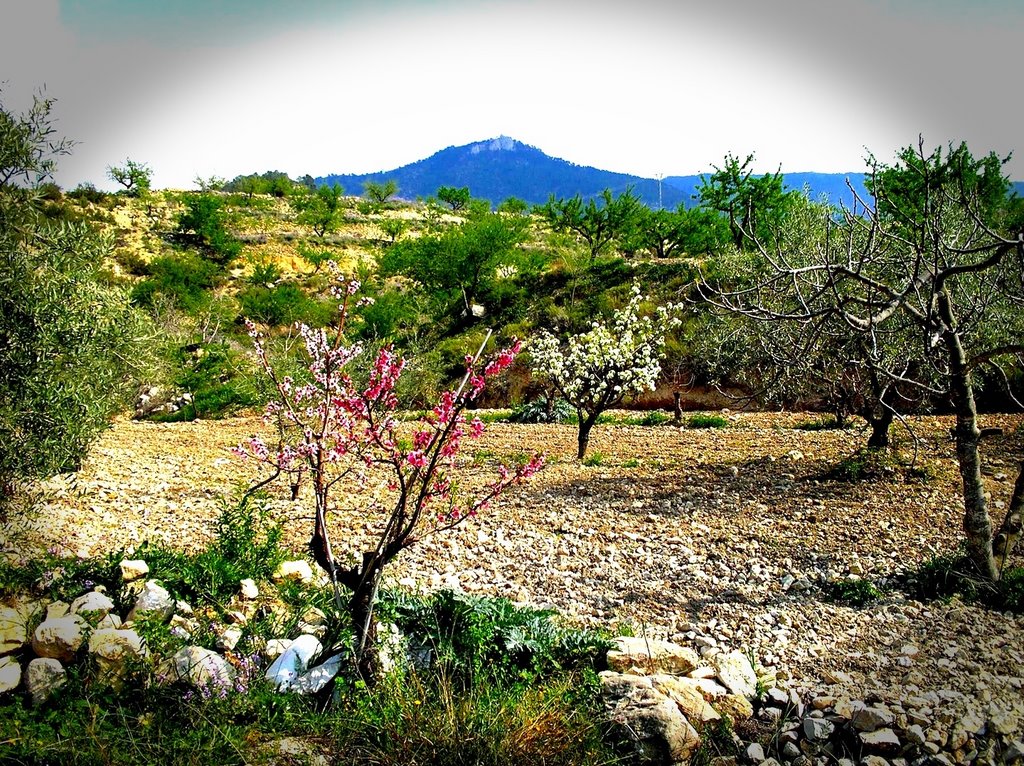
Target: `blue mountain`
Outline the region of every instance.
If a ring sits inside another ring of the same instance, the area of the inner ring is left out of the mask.
[[[440,186],[469,187],[472,197],[489,200],[493,206],[510,197],[516,197],[532,204],[543,204],[551,196],[567,198],[578,194],[589,200],[609,188],[616,196],[629,187],[650,207],[672,209],[682,204],[693,206],[702,175],[667,176],[661,181],[579,165],[547,155],[539,149],[505,136],[443,149],[427,158],[395,169],[364,174],[331,173],[314,179],[318,185],[340,183],[349,194],[361,194],[365,182],[394,180],[398,186],[398,196],[405,199],[425,198],[434,195]],[[783,174],[785,188],[807,192],[814,201],[826,197],[831,203],[851,205],[853,201],[851,185],[864,200],[869,200],[862,173],[793,172]],[[1024,197],[1024,182],[1014,182],[1014,189]]]
[[[392,170],[366,174],[332,174],[315,178],[317,185],[340,183],[349,194],[360,194],[366,181],[382,182],[392,179],[398,184],[398,196],[407,199],[432,196],[440,186],[468,187],[473,198],[488,199],[494,206],[511,196],[533,204],[543,204],[552,195],[559,199],[578,195],[591,199],[607,188],[617,195],[629,187],[650,207],[659,205],[659,181],[582,166],[549,156],[537,148],[505,136],[444,149],[427,158]],[[685,193],[664,183],[661,187],[661,204],[666,208],[674,208],[688,199]]]

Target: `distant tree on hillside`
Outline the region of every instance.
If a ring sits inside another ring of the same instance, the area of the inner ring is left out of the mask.
[[[459,188],[448,186],[441,186],[436,193],[437,199],[448,205],[453,212],[457,212],[465,208],[470,203],[470,191],[468,187],[463,187]]]
[[[153,171],[144,163],[137,162],[129,158],[120,166],[111,166],[107,168],[107,174],[109,178],[124,187],[124,192],[130,196],[138,197],[149,191]]]
[[[568,199],[557,199],[552,195],[546,204],[539,207],[538,211],[554,231],[573,233],[585,243],[589,251],[591,262],[614,241],[633,232],[644,207],[630,187],[621,194],[614,197],[610,189],[604,189],[598,200],[592,199],[585,202],[580,194]]]
[[[785,192],[783,186],[783,175],[779,173],[755,176],[751,167],[755,155],[749,154],[741,164],[737,156],[728,153],[722,168],[714,166],[714,173],[704,177],[697,191],[700,206],[717,211],[726,217],[734,245],[741,250],[755,248],[755,238],[762,242],[768,242],[772,232],[779,227],[796,192]]]
[[[313,194],[294,195],[290,200],[291,207],[297,212],[297,222],[310,226],[316,235],[322,239],[326,234],[335,230],[338,226],[342,200],[343,190],[340,184],[335,184],[330,186],[319,186]]]
[[[364,184],[364,195],[375,203],[382,204],[397,193],[398,189],[397,182],[392,179],[389,179],[382,183],[367,180]]]

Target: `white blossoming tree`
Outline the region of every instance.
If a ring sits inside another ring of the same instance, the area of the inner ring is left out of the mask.
[[[634,284],[630,299],[624,308],[613,313],[609,322],[594,322],[588,332],[568,338],[564,344],[545,330],[529,345],[533,373],[549,381],[557,393],[575,408],[578,418],[578,459],[584,459],[592,427],[604,411],[622,402],[625,397],[654,389],[660,372],[666,333],[681,322],[677,316],[680,306],[671,304],[659,307],[653,315],[640,315],[640,308],[645,299],[638,285]]]

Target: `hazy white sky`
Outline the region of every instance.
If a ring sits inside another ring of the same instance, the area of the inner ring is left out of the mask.
[[[858,171],[868,150],[885,161],[922,134],[928,146],[965,139],[975,153],[1018,151],[1007,172],[1024,180],[1024,105],[1019,86],[1024,0],[723,0],[700,2],[681,0],[290,0],[0,0],[0,69],[5,107],[23,110],[38,87],[57,99],[58,130],[81,143],[61,164],[58,181],[68,188],[86,180],[110,189],[104,169],[129,157],[150,164],[158,187],[192,188],[195,176],[227,176],[274,169],[297,175],[386,170],[414,161],[443,148],[506,134],[571,162],[650,177],[704,172],[727,152],[756,153],[759,170]]]

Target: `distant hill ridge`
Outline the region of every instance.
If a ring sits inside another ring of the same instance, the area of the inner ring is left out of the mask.
[[[440,186],[469,187],[473,197],[486,199],[495,205],[510,197],[516,197],[532,204],[545,203],[551,195],[564,199],[579,194],[585,198],[595,197],[607,188],[617,195],[631,186],[648,207],[673,209],[682,204],[693,205],[695,192],[701,182],[701,175],[667,176],[661,181],[579,165],[547,155],[539,149],[507,136],[501,136],[460,146],[450,146],[426,158],[392,170],[363,174],[330,174],[314,178],[318,185],[340,183],[349,194],[360,194],[366,181],[383,182],[393,178],[399,189],[398,196],[409,199],[434,195]],[[853,197],[847,182],[866,200],[865,173],[783,172],[786,188],[798,190],[807,189],[811,198],[817,200],[824,195],[832,202],[852,203]],[[1024,181],[1013,184],[1018,193],[1024,195]]]

